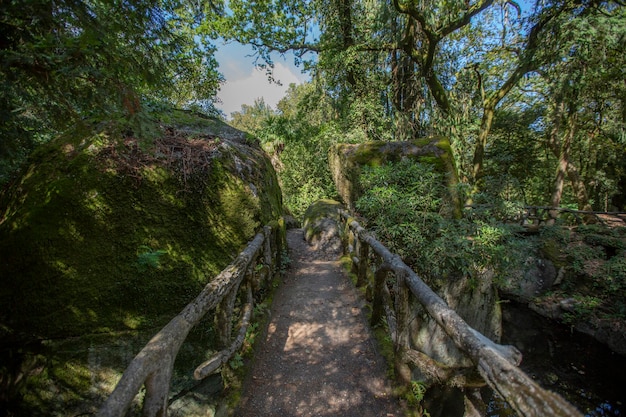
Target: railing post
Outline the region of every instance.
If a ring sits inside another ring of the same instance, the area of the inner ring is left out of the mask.
[[[249,272],[263,247],[264,237],[260,232],[254,238],[229,266],[210,282],[204,288],[191,302],[147,343],[129,364],[113,391],[102,405],[96,415],[100,417],[122,417],[143,385],[147,388],[143,408],[143,415],[149,417],[166,417],[170,381],[173,371],[174,362],[180,348],[190,331],[210,310],[218,308],[215,319],[218,341],[228,348],[219,353],[196,370],[201,379],[223,364],[243,342],[253,307],[253,299],[249,281],[247,284],[248,302],[244,308],[242,326],[234,344],[230,344],[232,329],[232,314],[238,291],[245,274]],[[211,363],[215,363],[216,367],[210,368]]]
[[[345,232],[346,239],[345,237],[344,254],[347,255],[352,255],[353,252],[355,247],[356,234],[352,229],[346,220],[345,227],[346,234]]]
[[[232,315],[237,295],[239,289],[239,285],[235,285],[230,291],[222,300],[216,309],[215,320],[216,333],[218,341],[218,348],[222,349],[230,345],[232,334]]]
[[[384,310],[384,300],[385,300],[383,292],[390,266],[388,263],[384,263],[375,271],[372,306],[371,325],[375,326],[379,324],[383,316]]]
[[[158,369],[147,377],[145,384],[146,392],[143,405],[142,413],[143,417],[167,417],[168,402],[171,376],[172,376],[174,358],[168,357],[164,362],[163,366]]]
[[[265,238],[264,245],[264,251],[263,256],[264,262],[268,269],[268,273],[264,280],[267,281],[261,284],[266,285],[271,281],[273,276],[276,269],[276,265],[274,261],[273,251],[272,249],[274,232],[270,226],[264,226],[263,230]]]
[[[361,237],[357,235],[356,240],[356,245],[358,261],[357,268],[357,279],[356,286],[360,287],[364,286],[367,282],[368,256],[369,258],[369,246],[359,238]]]
[[[406,272],[396,269],[395,274],[396,278],[394,288],[395,298],[394,305],[396,316],[396,369],[400,378],[404,383],[409,384],[412,378],[411,371],[409,367],[404,360],[405,353],[409,348],[409,323],[410,319],[409,302],[409,289],[406,284]]]

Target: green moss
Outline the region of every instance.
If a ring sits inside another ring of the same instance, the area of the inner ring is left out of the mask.
[[[450,155],[452,155],[452,150],[451,145],[449,139],[444,137],[440,137],[436,144],[436,146],[442,150]]]
[[[566,258],[561,249],[562,245],[558,241],[554,239],[548,239],[543,242],[543,246],[541,250],[544,257],[549,260],[554,264],[556,268],[566,267]]]
[[[0,335],[3,340],[47,340],[114,332],[143,331],[152,334],[181,310],[216,275],[229,263],[263,225],[282,216],[281,192],[270,161],[257,146],[218,138],[218,133],[229,129],[216,120],[199,118],[185,112],[173,112],[169,123],[191,123],[189,128],[175,131],[177,136],[197,134],[214,144],[217,150],[209,164],[185,171],[180,164],[170,163],[162,156],[127,145],[129,139],[118,135],[115,129],[104,129],[94,132],[78,128],[37,150],[20,182],[0,197]],[[59,384],[65,392],[75,391],[85,395],[83,380],[88,359],[84,349],[75,363],[54,351],[47,352],[51,359],[42,366],[50,371],[43,377],[33,379],[30,388],[38,395],[51,387],[46,384]],[[117,373],[128,360],[128,354],[114,366]],[[134,347],[130,357],[140,349],[140,345]],[[206,130],[217,125],[217,133]],[[37,408],[39,403],[33,399],[31,406]],[[204,339],[203,349],[211,342]]]
[[[308,219],[309,222],[323,218],[327,217],[336,218],[338,215],[338,211],[342,209],[342,205],[338,202],[333,200],[327,199],[322,199],[317,201],[308,208],[305,213],[304,217],[305,223]]]
[[[224,124],[213,118],[191,110],[182,110],[178,109],[174,110],[170,109],[166,109],[163,111],[158,111],[155,115],[164,125],[181,127],[190,132],[200,134],[205,134],[209,130],[213,131],[222,127]]]
[[[418,162],[424,164],[434,166],[436,171],[441,172],[443,169],[444,164],[440,157],[432,156],[422,156],[418,158]]]
[[[445,174],[446,180],[453,209],[451,215],[457,218],[461,217],[462,205],[457,192],[458,177],[451,147],[448,139],[443,137],[426,137],[407,142],[371,142],[360,144],[337,144],[330,151],[331,170],[333,173],[338,192],[348,207],[352,208],[353,204],[363,193],[363,189],[359,179],[363,166],[378,167],[388,163],[395,163],[408,158],[434,167],[436,172]]]
[[[351,159],[356,164],[361,165],[376,166],[380,166],[384,161],[384,157],[380,153],[380,149],[384,142],[369,142],[357,146],[354,154]]]

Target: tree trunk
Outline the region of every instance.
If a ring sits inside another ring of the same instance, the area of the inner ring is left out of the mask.
[[[579,180],[575,166],[571,163],[570,158],[571,145],[576,132],[577,122],[577,115],[575,107],[570,102],[566,122],[566,129],[559,147],[557,136],[558,137],[560,123],[557,122],[552,130],[550,144],[553,151],[558,160],[556,175],[550,204],[552,208],[557,208],[561,202],[563,191],[565,178],[569,171],[575,172],[575,177],[577,181],[572,182],[573,188],[580,187]],[[558,210],[550,210],[548,224],[554,224],[558,215]],[[565,106],[561,104],[556,118],[560,118],[560,114]],[[586,199],[586,190],[583,183],[583,191]]]
[[[355,45],[354,38],[352,34],[353,27],[352,20],[352,0],[341,0],[338,5],[339,19],[344,51]],[[347,69],[347,81],[353,91],[357,86],[357,81],[354,69],[354,63],[350,62]]]
[[[478,192],[479,183],[479,179],[482,173],[484,161],[485,151],[487,140],[493,121],[495,113],[495,107],[497,103],[491,100],[484,106],[483,116],[481,122],[480,130],[474,152],[471,177],[473,182],[473,190],[466,204],[472,204],[472,195]]]
[[[487,141],[494,119],[496,107],[500,102],[517,84],[521,78],[536,67],[530,60],[522,61],[499,89],[494,92],[487,98],[483,97],[483,114],[478,138],[474,150],[473,163],[471,175],[473,183],[472,195],[478,191],[478,183],[483,171],[485,151],[487,145]],[[535,50],[529,50],[531,57]],[[471,205],[471,195],[467,203]],[[479,87],[482,92],[482,80]]]
[[[588,211],[594,211],[589,201],[588,194],[585,183],[581,178],[577,167],[570,162],[569,161],[566,167],[568,176],[573,188],[575,197],[576,197],[579,210]]]

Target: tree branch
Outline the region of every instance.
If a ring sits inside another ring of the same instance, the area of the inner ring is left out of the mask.
[[[443,38],[455,31],[465,26],[470,23],[472,17],[478,14],[493,4],[494,0],[480,0],[479,2],[473,5],[468,8],[465,14],[458,19],[454,21],[448,23],[447,25],[436,28],[435,31],[441,38]]]

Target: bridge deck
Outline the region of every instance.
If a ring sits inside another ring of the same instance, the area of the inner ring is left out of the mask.
[[[291,265],[286,277],[275,295],[269,324],[264,338],[259,341],[252,370],[245,383],[241,404],[235,414],[240,417],[265,416],[298,417],[310,416],[379,417],[404,415],[397,401],[391,394],[390,382],[386,378],[386,364],[378,353],[355,288],[343,272],[338,262],[313,251],[303,239],[301,229],[288,231]]]

